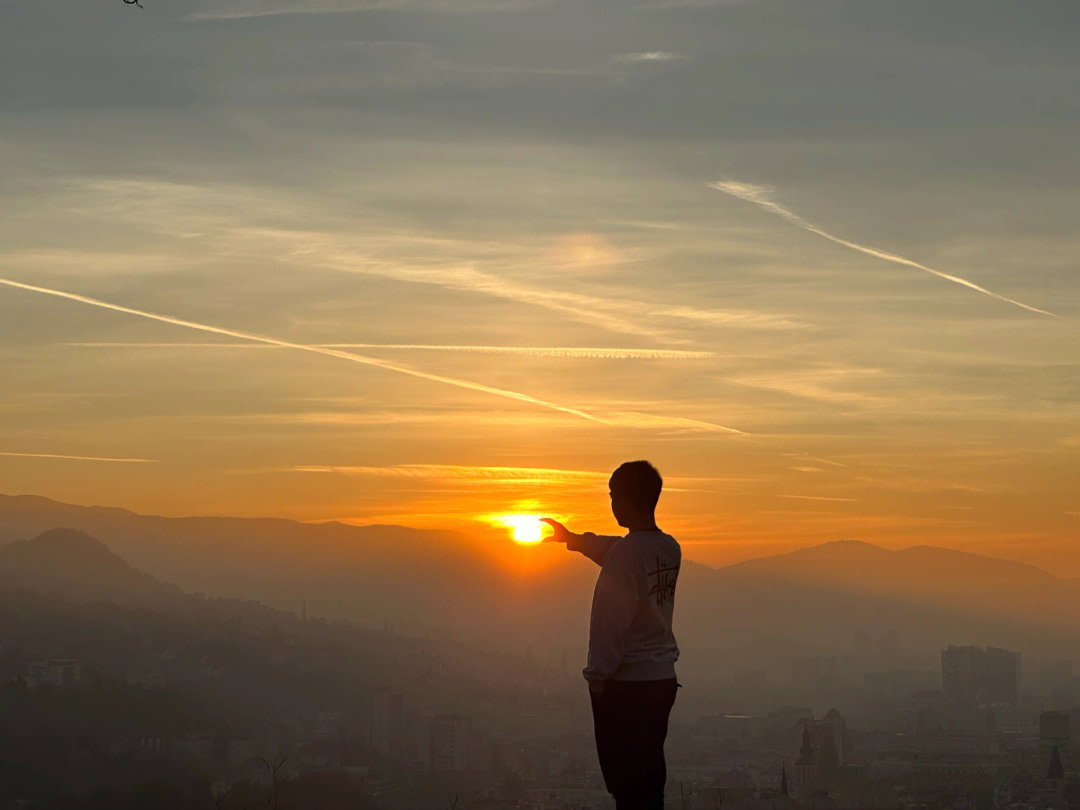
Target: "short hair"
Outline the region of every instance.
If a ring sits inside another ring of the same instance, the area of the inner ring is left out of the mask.
[[[609,480],[609,485],[612,490],[627,494],[632,502],[639,510],[650,513],[654,511],[662,488],[662,479],[658,472],[648,461],[640,460],[624,463],[614,471]]]

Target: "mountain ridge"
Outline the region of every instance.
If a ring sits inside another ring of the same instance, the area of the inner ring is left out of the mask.
[[[191,592],[259,601],[274,608],[351,621],[433,637],[446,634],[492,650],[542,651],[550,660],[577,660],[586,646],[589,606],[598,568],[592,562],[553,545],[504,548],[457,533],[254,518],[161,518],[114,508],[77,507],[34,496],[0,496],[0,541],[35,533],[59,520],[101,538],[108,549],[134,567]],[[681,672],[706,678],[731,669],[785,669],[796,656],[862,654],[856,637],[894,635],[896,652],[866,666],[932,667],[941,647],[952,643],[1001,646],[1047,657],[1065,657],[1080,649],[1080,632],[1068,619],[1080,612],[1080,585],[1026,564],[923,544],[893,551],[859,540],[840,540],[713,569],[685,559],[678,587],[676,635],[687,662]]]
[[[413,535],[418,539],[434,535],[467,539],[468,535],[455,531],[418,529],[397,524],[371,524],[355,525],[336,520],[302,521],[287,518],[267,517],[240,517],[224,515],[164,516],[137,512],[121,507],[93,505],[89,506],[72,504],[33,494],[10,495],[0,492],[0,519],[8,517],[10,501],[23,502],[52,509],[79,510],[136,519],[196,523],[207,522],[220,522],[243,526],[267,525],[293,528],[312,527],[329,527],[343,532],[390,531]],[[759,564],[797,558],[801,555],[828,553],[835,549],[871,550],[874,554],[907,556],[927,552],[950,556],[954,559],[963,559],[987,561],[1045,576],[1058,582],[1069,583],[1080,582],[1080,578],[1062,578],[1039,566],[999,557],[924,543],[892,549],[863,540],[845,538],[798,548],[793,550],[753,558],[721,566],[712,566],[692,560],[694,565],[714,571],[745,570]],[[6,536],[5,527],[0,524],[0,543],[9,542],[14,538]]]
[[[75,601],[108,601],[143,606],[160,606],[174,602],[185,595],[180,588],[139,570],[111,551],[104,543],[79,529],[59,526],[31,538],[0,546],[0,586],[11,591],[23,590],[56,596]]]

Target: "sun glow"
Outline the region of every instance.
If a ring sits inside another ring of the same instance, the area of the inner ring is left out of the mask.
[[[536,515],[522,514],[506,514],[493,516],[491,523],[510,529],[512,538],[516,543],[528,545],[540,543],[542,539],[542,533],[543,525]]]

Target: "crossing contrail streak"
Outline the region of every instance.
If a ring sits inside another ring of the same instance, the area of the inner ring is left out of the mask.
[[[55,459],[110,462],[131,463],[159,463],[157,459],[110,457],[100,457],[73,455],[41,453],[13,452],[12,451],[0,451],[0,456]]]
[[[716,353],[708,351],[628,348],[614,347],[547,347],[525,346],[361,343],[308,344],[324,348],[347,349],[374,349],[476,353],[487,354],[517,354],[572,359],[699,359],[717,357]],[[104,348],[175,348],[264,349],[269,348],[264,344],[221,342],[68,342],[63,345]]]
[[[1032,312],[1053,317],[1061,317],[1056,314],[1001,295],[962,278],[936,270],[920,263],[886,251],[856,243],[831,234],[812,224],[793,212],[774,202],[766,196],[766,190],[761,187],[734,181],[717,181],[708,185],[724,193],[754,204],[784,219],[802,229],[840,245],[879,259],[914,268],[966,287],[994,298]]]
[[[371,366],[442,384],[519,401],[561,412],[602,424],[610,424],[605,420],[579,410],[517,392],[435,374],[379,359],[327,347],[301,344],[268,336],[204,324],[124,306],[77,294],[0,278],[0,284],[24,290],[57,297],[89,305],[195,330],[333,357],[359,364]]]

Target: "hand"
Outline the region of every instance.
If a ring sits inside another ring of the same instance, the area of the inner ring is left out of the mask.
[[[553,534],[543,538],[543,542],[556,542],[565,544],[573,535],[565,526],[558,521],[551,518],[539,518],[540,522],[548,524],[553,529]]]

